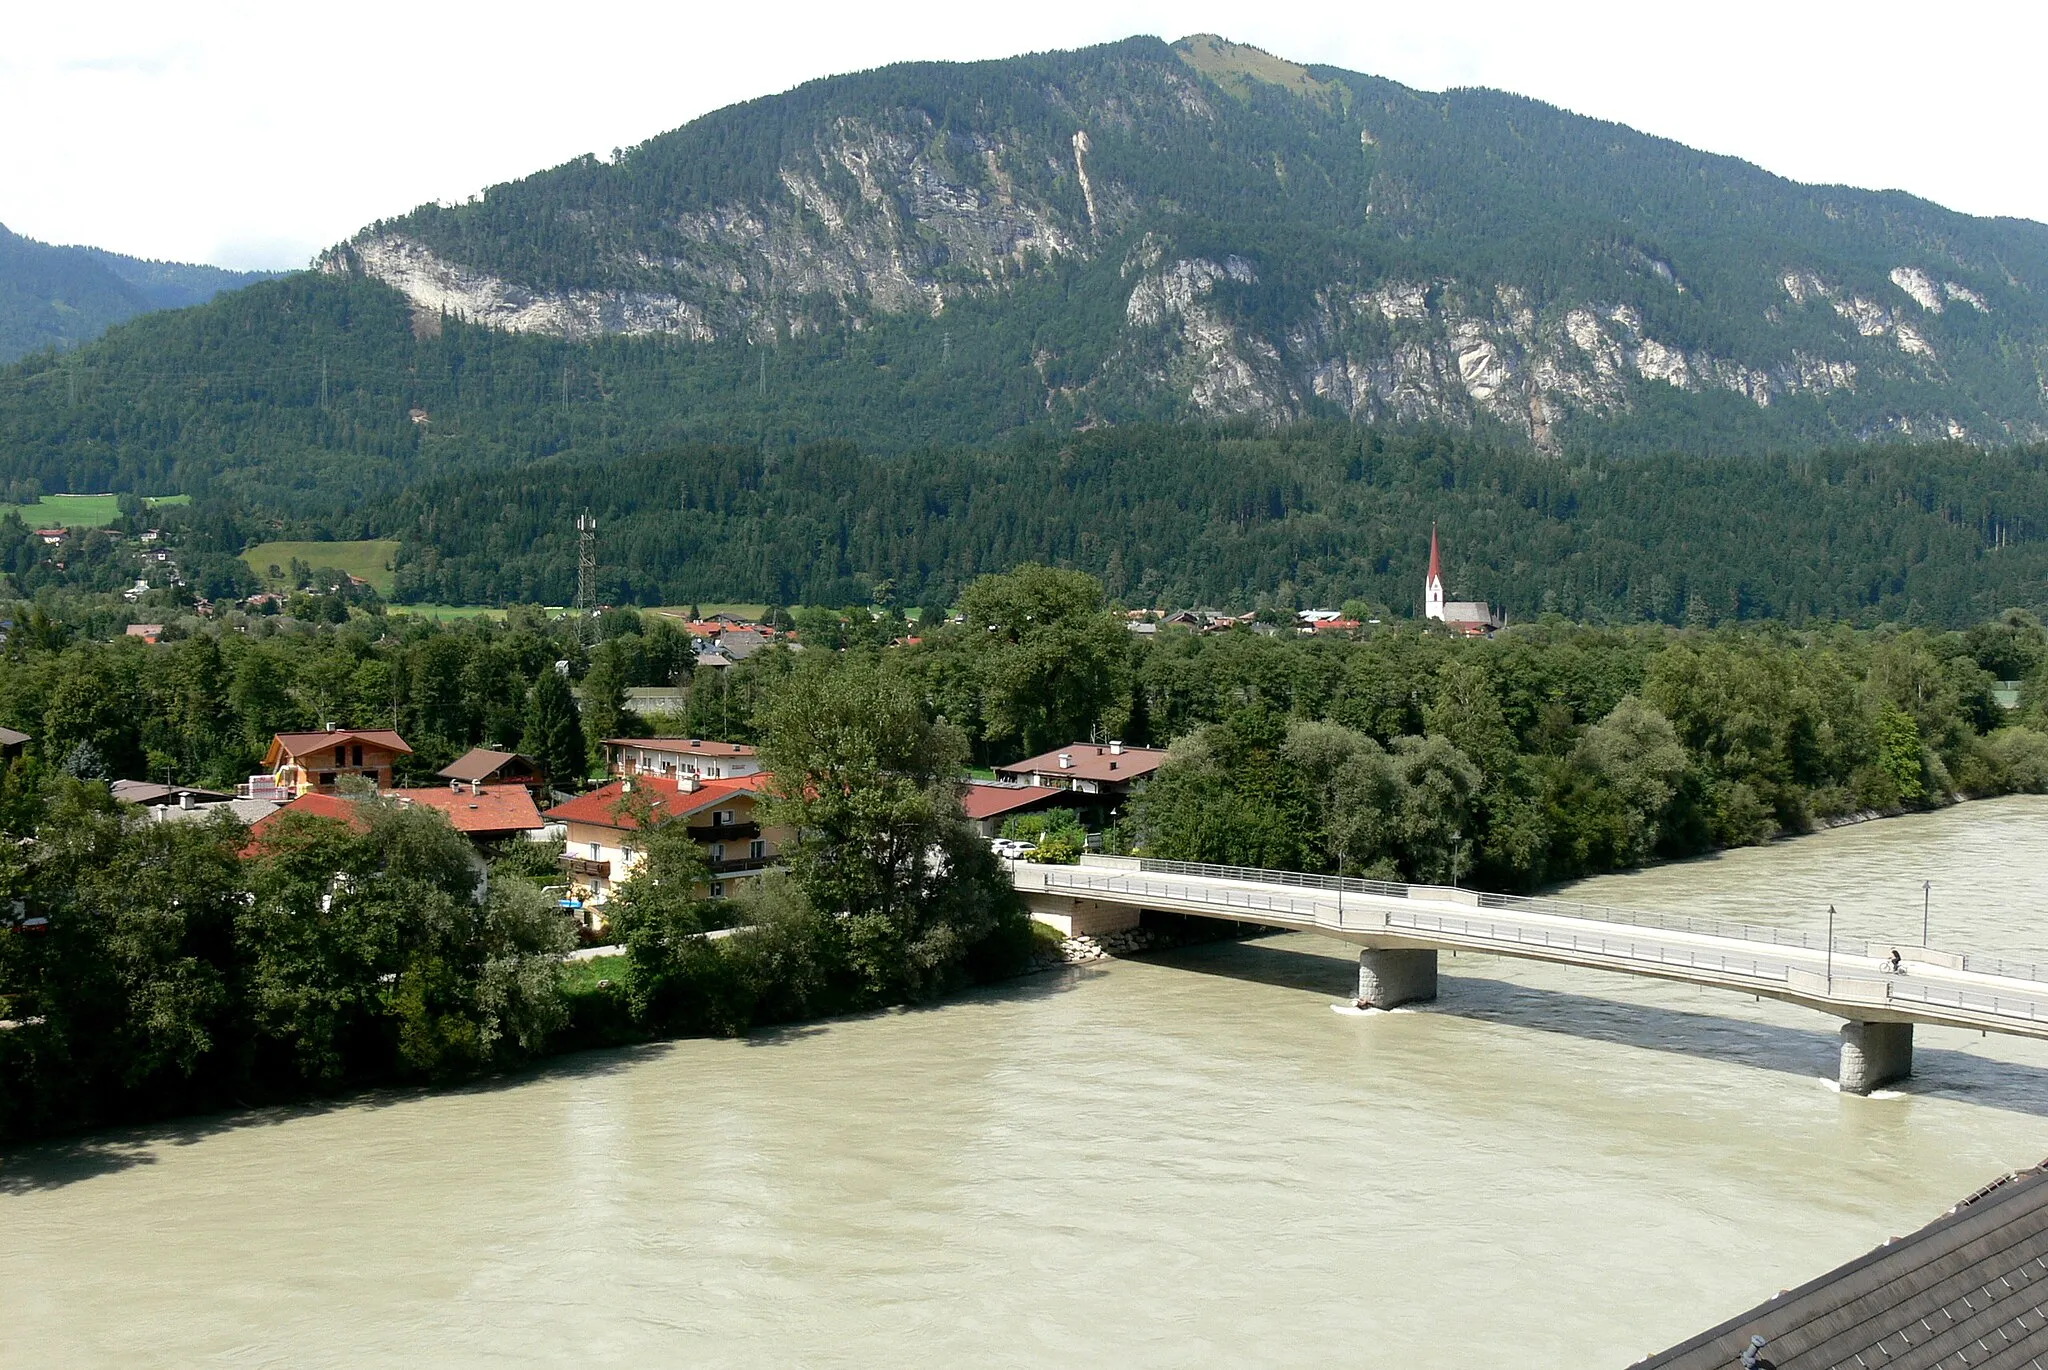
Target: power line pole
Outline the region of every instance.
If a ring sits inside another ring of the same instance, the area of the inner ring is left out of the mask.
[[[590,613],[593,607],[596,564],[595,537],[597,521],[587,509],[577,520],[578,536],[578,562],[577,606],[579,634],[587,636]]]

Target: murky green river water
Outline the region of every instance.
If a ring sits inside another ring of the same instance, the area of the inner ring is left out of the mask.
[[[1542,1367],[1625,1364],[1933,1217],[1992,1176],[2048,1157],[2048,1045],[1921,1028],[1917,1078],[1899,1093],[1862,1100],[1832,1092],[1836,1023],[1793,1007],[1664,983],[1487,958],[1445,958],[1441,1001],[1421,1011],[1348,1018],[1329,1011],[1355,977],[1346,948],[1292,935],[1035,978],[936,1009],[574,1059],[513,1084],[226,1118],[24,1150],[0,1159],[0,1366],[1290,1366],[1317,1363]],[[2048,801],[2014,798],[1581,885],[1585,899],[1819,927],[1832,900],[1844,934],[1918,940],[1922,879],[1934,880],[1934,942],[2048,961]]]

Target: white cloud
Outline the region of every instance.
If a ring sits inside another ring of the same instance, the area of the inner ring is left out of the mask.
[[[199,0],[179,5],[86,2],[11,15],[0,61],[0,223],[44,240],[92,242],[127,252],[244,265],[294,265],[368,221],[432,199],[449,200],[585,152],[631,144],[711,109],[837,72],[916,58],[976,59],[1148,33],[1220,32],[1301,61],[1333,63],[1431,89],[1475,83],[1510,89],[1757,163],[1796,179],[1904,188],[1962,210],[2048,219],[2048,161],[2033,153],[2032,56],[2048,46],[2048,8],[1962,0],[1937,14],[1899,3],[1729,3],[1711,10],[1607,2],[1547,7],[1493,0],[1427,7],[1377,1],[1289,6],[1050,0],[1026,10],[927,2],[887,6],[684,4],[599,0],[571,8],[522,0],[322,8]]]

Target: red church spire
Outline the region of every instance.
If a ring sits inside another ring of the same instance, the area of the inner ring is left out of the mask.
[[[1439,547],[1436,527],[1433,523],[1432,530],[1430,557],[1427,578],[1427,582],[1441,582]]]

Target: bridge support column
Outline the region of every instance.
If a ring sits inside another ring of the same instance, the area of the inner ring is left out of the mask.
[[[1886,1083],[1907,1077],[1912,1073],[1913,1027],[1912,1023],[1861,1021],[1852,1020],[1842,1024],[1839,1086],[1842,1092],[1863,1095]]]
[[[1410,1002],[1432,1000],[1437,997],[1438,953],[1434,950],[1368,949],[1361,950],[1359,960],[1358,999],[1371,1007],[1389,1009]]]

